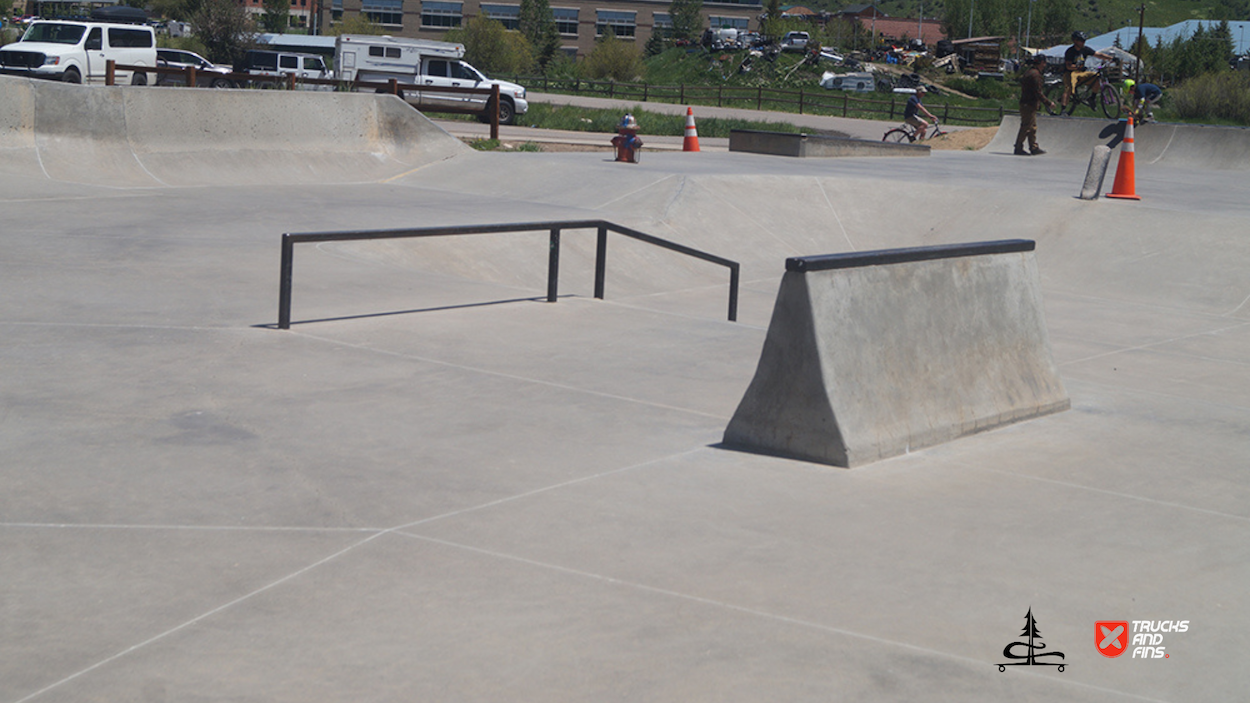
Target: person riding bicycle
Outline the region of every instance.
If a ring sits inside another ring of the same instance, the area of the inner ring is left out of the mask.
[[[1097,73],[1084,70],[1084,63],[1087,57],[1092,56],[1108,61],[1115,60],[1111,55],[1098,52],[1086,46],[1086,36],[1083,32],[1077,31],[1072,34],[1073,44],[1065,51],[1064,60],[1064,89],[1061,101],[1062,108],[1066,109],[1070,99],[1079,85],[1096,80]]]
[[[1141,114],[1142,123],[1154,120],[1152,108],[1158,104],[1162,95],[1162,89],[1157,85],[1150,83],[1137,83],[1131,79],[1126,79],[1124,83],[1129,100],[1131,114],[1137,115]]]
[[[922,113],[935,123],[938,119],[923,106],[922,101],[927,91],[923,84],[915,89],[915,93],[908,98],[904,111],[905,122],[917,129],[917,140],[923,140],[930,124],[919,117],[917,113]]]

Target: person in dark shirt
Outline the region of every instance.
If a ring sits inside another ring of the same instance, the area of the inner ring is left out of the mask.
[[[1053,109],[1054,103],[1043,94],[1043,77],[1042,70],[1046,62],[1046,57],[1038,54],[1031,61],[1031,65],[1021,79],[1021,94],[1019,102],[1020,112],[1020,127],[1016,138],[1014,150],[1014,155],[1040,155],[1045,153],[1038,144],[1036,136],[1037,128],[1037,113],[1042,102]],[[1029,152],[1024,149],[1026,139],[1029,145]]]
[[[1112,56],[1098,52],[1086,46],[1086,37],[1084,33],[1077,31],[1072,34],[1073,43],[1065,52],[1065,59],[1064,90],[1060,103],[1066,108],[1070,98],[1080,84],[1093,80],[1096,76],[1095,72],[1083,70],[1086,57],[1092,56],[1108,61],[1114,60]]]
[[[923,106],[922,101],[926,93],[924,86],[918,86],[914,94],[908,98],[904,111],[905,122],[911,125],[917,129],[917,140],[924,140],[929,123],[919,117],[917,113],[922,113],[935,123],[938,119]]]
[[[1150,83],[1135,83],[1132,79],[1124,81],[1129,93],[1131,110],[1134,115],[1140,114],[1142,123],[1154,120],[1152,108],[1160,101],[1162,94],[1162,89],[1157,85]]]

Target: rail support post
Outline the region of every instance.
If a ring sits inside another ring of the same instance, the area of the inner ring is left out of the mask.
[[[289,234],[283,234],[281,244],[280,283],[279,316],[278,325],[279,329],[290,329],[291,298],[293,274],[293,243],[290,239]]]
[[[607,228],[603,226],[599,226],[597,232],[596,258],[595,269],[594,294],[595,299],[603,299],[604,297],[606,270],[606,258]]]
[[[116,61],[110,59],[106,61],[105,84],[107,86],[115,86],[115,71]]]
[[[733,263],[730,267],[730,286],[728,308],[728,320],[734,323],[737,319],[738,297],[739,288],[740,266],[738,263]]]
[[[558,277],[559,261],[560,239],[560,230],[553,228],[550,232],[548,280],[547,291],[547,301],[553,303],[557,301],[558,293]]]

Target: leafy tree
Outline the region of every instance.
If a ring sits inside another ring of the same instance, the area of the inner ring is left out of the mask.
[[[533,64],[533,49],[524,36],[517,32],[510,32],[498,21],[480,14],[466,22],[462,27],[447,32],[447,41],[459,42],[465,44],[465,60],[486,73],[496,73],[515,74],[527,71]]]
[[[261,24],[266,32],[275,33],[285,32],[290,27],[290,5],[289,0],[263,0],[264,11],[261,17]]]
[[[548,0],[520,0],[519,30],[533,49],[534,59],[543,72],[559,50],[560,38]]]
[[[198,10],[193,14],[191,21],[196,35],[204,45],[209,61],[232,65],[241,61],[248,49],[254,46],[256,36],[255,25],[242,5],[237,4],[232,0],[201,0]]]
[[[633,42],[624,42],[617,39],[613,33],[609,31],[597,41],[594,48],[583,62],[583,69],[588,77],[593,79],[604,78],[622,82],[633,81],[642,75],[645,70],[642,54]]]
[[[1048,45],[1054,43],[1065,43],[1069,40],[1068,36],[1075,27],[1076,17],[1076,9],[1072,0],[1039,0],[1033,14],[1034,26],[1038,28],[1038,37],[1045,37],[1047,41],[1034,41],[1034,45]]]
[[[335,36],[343,34],[374,35],[382,35],[386,33],[383,27],[373,22],[365,14],[355,14],[333,24],[325,34]]]
[[[693,41],[698,39],[704,30],[704,21],[702,15],[702,0],[673,0],[669,6],[669,12],[673,27],[672,36],[676,39]]]

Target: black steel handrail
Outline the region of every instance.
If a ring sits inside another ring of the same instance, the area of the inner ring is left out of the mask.
[[[603,299],[606,274],[606,240],[609,231],[689,256],[727,267],[730,271],[730,286],[728,308],[728,321],[736,321],[739,283],[739,263],[603,220],[569,220],[559,221],[456,226],[385,230],[371,230],[304,233],[286,233],[282,234],[278,328],[290,329],[294,247],[296,243],[347,241],[541,231],[550,230],[547,291],[547,302],[557,301],[560,238],[561,231],[567,229],[597,229],[594,298]]]

